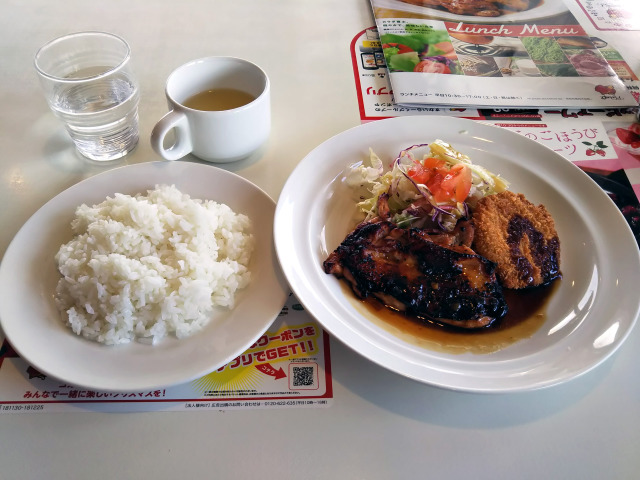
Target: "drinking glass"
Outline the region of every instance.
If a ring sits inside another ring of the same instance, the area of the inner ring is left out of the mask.
[[[81,32],[64,36],[51,41],[39,49],[35,57],[35,66],[48,103],[54,114],[62,120],[78,151],[84,156],[96,161],[107,161],[121,158],[132,150],[138,144],[138,117],[139,87],[131,68],[131,50],[126,41],[118,36],[103,32]]]

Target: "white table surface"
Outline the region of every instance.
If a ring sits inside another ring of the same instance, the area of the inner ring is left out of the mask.
[[[640,478],[640,332],[637,328],[616,355],[593,371],[566,384],[537,392],[503,395],[483,395],[452,392],[416,383],[372,364],[333,338],[331,344],[334,402],[330,408],[117,414],[89,412],[0,415],[0,479],[169,478],[345,478],[608,479]],[[191,59],[213,55],[237,55],[262,65],[272,81],[273,131],[262,157],[226,167],[252,181],[276,199],[290,172],[309,151],[331,136],[360,123],[349,48],[352,37],[373,23],[368,0],[280,0],[148,1],[112,0],[105,2],[70,0],[63,2],[4,0],[0,6],[0,232],[0,250],[3,254],[18,229],[39,207],[70,185],[113,166],[158,160],[148,141],[153,124],[167,111],[163,93],[166,76],[176,67]],[[55,36],[82,30],[103,30],[118,33],[130,42],[141,87],[141,141],[136,150],[123,161],[107,166],[91,164],[76,155],[61,125],[46,108],[31,61],[38,47]],[[640,74],[639,32],[607,34],[635,71]]]

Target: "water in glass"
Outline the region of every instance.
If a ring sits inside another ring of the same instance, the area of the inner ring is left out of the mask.
[[[137,84],[124,73],[90,81],[78,83],[73,82],[59,85],[51,99],[51,107],[57,116],[63,120],[79,152],[89,158],[96,160],[112,160],[122,157],[132,150],[138,142],[138,112],[139,94]],[[108,67],[94,67],[81,70],[66,78],[86,78],[98,75],[102,72],[107,71]]]

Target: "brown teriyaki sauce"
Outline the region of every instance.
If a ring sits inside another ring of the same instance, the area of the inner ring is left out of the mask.
[[[372,297],[362,301],[353,295],[350,287],[343,282],[343,288],[349,290],[346,295],[361,314],[383,329],[409,343],[434,351],[456,354],[468,353],[485,354],[500,350],[521,340],[531,337],[547,321],[546,308],[550,298],[561,282],[559,278],[547,284],[527,289],[517,290],[505,289],[503,291],[509,310],[506,316],[487,327],[469,330],[441,324],[422,318],[405,314],[387,307],[383,303]]]

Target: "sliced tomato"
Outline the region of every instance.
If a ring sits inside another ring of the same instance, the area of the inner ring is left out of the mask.
[[[467,197],[470,191],[472,182],[472,177],[470,168],[463,164],[456,164],[448,170],[444,161],[433,157],[428,157],[422,163],[416,161],[412,167],[407,172],[410,178],[417,183],[425,185],[433,195],[436,202],[463,202]]]
[[[471,188],[472,180],[471,171],[469,167],[463,164],[455,164],[449,171],[442,180],[438,192],[434,194],[436,201],[442,202],[452,200],[459,202],[463,202],[467,197]]]
[[[411,179],[417,183],[422,184],[426,184],[426,181],[430,178],[430,174],[429,169],[427,169],[419,162],[415,162],[413,166],[407,171],[407,173]]]
[[[430,73],[449,74],[452,72],[448,66],[438,62],[427,60],[423,60],[417,64],[414,68],[414,72]]]
[[[424,167],[429,168],[441,168],[445,166],[446,162],[443,160],[439,159],[435,157],[428,157],[424,159],[422,163]]]
[[[442,195],[441,189],[441,185],[443,180],[447,174],[447,172],[437,171],[429,180],[426,185],[429,190],[435,197],[436,201],[441,202],[449,200],[446,198],[441,200],[438,198]]]
[[[444,171],[446,174],[445,161],[432,157],[428,157],[422,162],[415,161],[412,167],[407,172],[410,178],[417,183],[426,185],[436,173]]]

